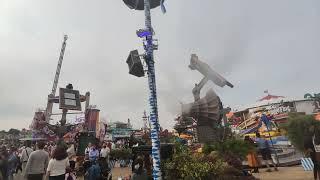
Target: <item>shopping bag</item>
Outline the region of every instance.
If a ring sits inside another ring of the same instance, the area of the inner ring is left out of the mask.
[[[312,160],[310,159],[312,158],[301,158],[301,164],[305,171],[313,171],[314,165]]]

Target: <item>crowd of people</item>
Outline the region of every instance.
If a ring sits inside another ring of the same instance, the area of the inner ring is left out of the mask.
[[[123,148],[129,146],[129,142],[105,142],[97,144],[91,143],[89,142],[83,153],[85,158],[81,159],[76,154],[76,146],[71,143],[65,143],[62,141],[57,143],[45,143],[41,141],[32,144],[31,141],[25,141],[24,144],[19,144],[15,146],[11,144],[0,144],[0,180],[13,180],[16,174],[20,173],[26,180],[41,180],[44,178],[51,180],[71,180],[76,179],[75,169],[82,172],[85,180],[97,180],[110,179],[111,166],[110,165],[110,155],[111,149]],[[259,168],[261,165],[258,155],[262,156],[263,164],[267,166],[267,172],[271,172],[270,165],[273,165],[275,171],[278,171],[275,160],[272,156],[272,149],[265,138],[261,137],[260,133],[256,133],[256,138],[252,140],[249,136],[245,136],[245,141],[250,144],[255,148],[250,151],[247,157],[248,166],[252,168],[252,173],[259,173]],[[133,159],[135,159],[132,165],[132,179],[146,179],[149,171],[151,173],[152,161],[149,154],[139,154]],[[314,167],[317,167],[316,162]],[[132,144],[133,147],[137,145]],[[150,167],[149,169],[145,167]]]
[[[85,180],[90,180],[107,179],[110,172],[109,163],[109,156],[112,145],[105,143],[100,146],[89,143],[85,151],[85,157],[83,161],[79,160],[77,161],[75,147],[73,143],[67,144],[62,141],[56,144],[54,143],[46,143],[42,141],[39,141],[33,144],[31,141],[25,141],[24,144],[15,143],[9,144],[0,144],[0,180],[10,180],[17,179],[18,176],[28,180],[40,180],[44,179],[55,180],[72,180],[76,178],[75,168],[82,169]]]
[[[71,153],[70,148],[54,145],[56,144],[47,144],[44,142],[40,141],[35,144],[32,144],[31,141],[26,141],[23,145],[18,144],[20,143],[15,143],[16,146],[6,144],[1,146],[0,159],[0,179],[7,180],[12,180],[16,177],[19,172],[24,178],[24,179],[33,180],[43,179],[43,177],[48,177],[49,180],[62,179],[64,180],[64,175],[65,177],[67,167],[69,167],[69,158],[76,154],[69,154],[68,156],[67,149]],[[67,163],[61,164],[61,160]]]

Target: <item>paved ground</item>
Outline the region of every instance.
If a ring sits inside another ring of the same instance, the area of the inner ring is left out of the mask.
[[[112,174],[113,180],[118,180],[118,177],[126,177],[130,176],[132,172],[131,173],[131,168],[113,168],[112,170]]]
[[[112,171],[113,176],[113,180],[118,180],[118,177],[127,177],[131,175],[131,168],[113,168]],[[23,178],[20,172],[19,174],[18,174],[14,176],[14,180],[23,180]],[[76,179],[83,180],[83,177],[79,177]]]
[[[280,167],[278,172],[275,171],[271,172],[266,172],[266,169],[260,169],[260,173],[255,173],[254,176],[262,180],[313,180],[313,173],[310,171],[304,171],[302,167],[300,166],[296,166],[292,167]],[[113,176],[113,180],[118,180],[118,177],[122,176],[123,177],[127,177],[131,175],[131,168],[114,168],[112,171]],[[14,178],[16,180],[22,180],[21,176],[19,175]],[[80,176],[79,180],[84,180]]]
[[[313,180],[313,172],[311,171],[304,171],[302,167],[300,166],[296,166],[292,167],[280,167],[279,170],[280,171],[266,172],[266,169],[259,169],[260,173],[255,173],[254,176],[262,180]]]
[[[296,166],[292,167],[280,167],[279,170],[280,171],[266,172],[266,169],[260,169],[260,173],[255,173],[254,176],[262,180],[313,180],[313,173],[310,171],[304,171],[302,167],[300,166]],[[131,173],[131,169],[129,168],[114,168],[112,171],[113,175],[113,179],[116,180],[119,176],[126,177],[130,175]]]

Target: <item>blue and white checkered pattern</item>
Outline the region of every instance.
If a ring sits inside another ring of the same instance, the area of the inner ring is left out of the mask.
[[[311,159],[312,158],[301,158],[301,164],[305,171],[313,171],[314,165]]]
[[[148,67],[148,81],[150,94],[149,99],[150,109],[150,116],[151,134],[150,134],[152,145],[153,170],[153,179],[156,180],[161,179],[160,160],[160,142],[158,133],[160,129],[158,121],[157,95],[156,90],[156,85],[155,74],[154,63],[153,52],[154,48],[153,39],[152,35],[144,37],[146,41],[145,50],[145,57],[146,63]],[[153,31],[151,24],[150,4],[150,0],[144,0],[145,20],[145,25],[147,30],[152,31]],[[163,6],[163,1],[162,4]]]
[[[110,160],[109,163],[109,165],[111,169],[114,168],[116,161],[114,160]]]
[[[156,88],[155,72],[154,65],[154,60],[153,53],[154,49],[156,49],[157,45],[153,44],[153,33],[146,36],[145,37],[144,47],[145,51],[145,60],[148,67],[148,82],[150,94],[149,98],[150,110],[150,118],[151,132],[150,136],[151,136],[152,147],[153,169],[153,179],[156,180],[161,179],[160,162],[160,142],[158,132],[159,134],[160,127],[158,121],[157,97]],[[150,0],[144,0],[145,23],[146,30],[154,33],[151,23]],[[163,13],[165,13],[164,0],[161,0],[161,9]]]
[[[133,161],[131,160],[130,160],[127,165],[128,167],[132,167],[132,165]]]
[[[133,160],[132,162],[132,160],[126,161],[128,160],[110,160],[109,162],[109,166],[111,169],[115,167],[115,164],[118,163],[123,166],[126,167],[124,166],[131,167],[132,165]]]

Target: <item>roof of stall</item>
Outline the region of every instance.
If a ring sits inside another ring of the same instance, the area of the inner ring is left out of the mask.
[[[284,102],[290,102],[303,101],[307,101],[311,99],[306,99],[292,98],[283,96],[279,96],[268,94],[268,95],[259,99],[259,100],[252,104],[241,106],[236,107],[234,111],[237,112],[243,111],[254,108],[261,107],[274,104],[278,104]]]

